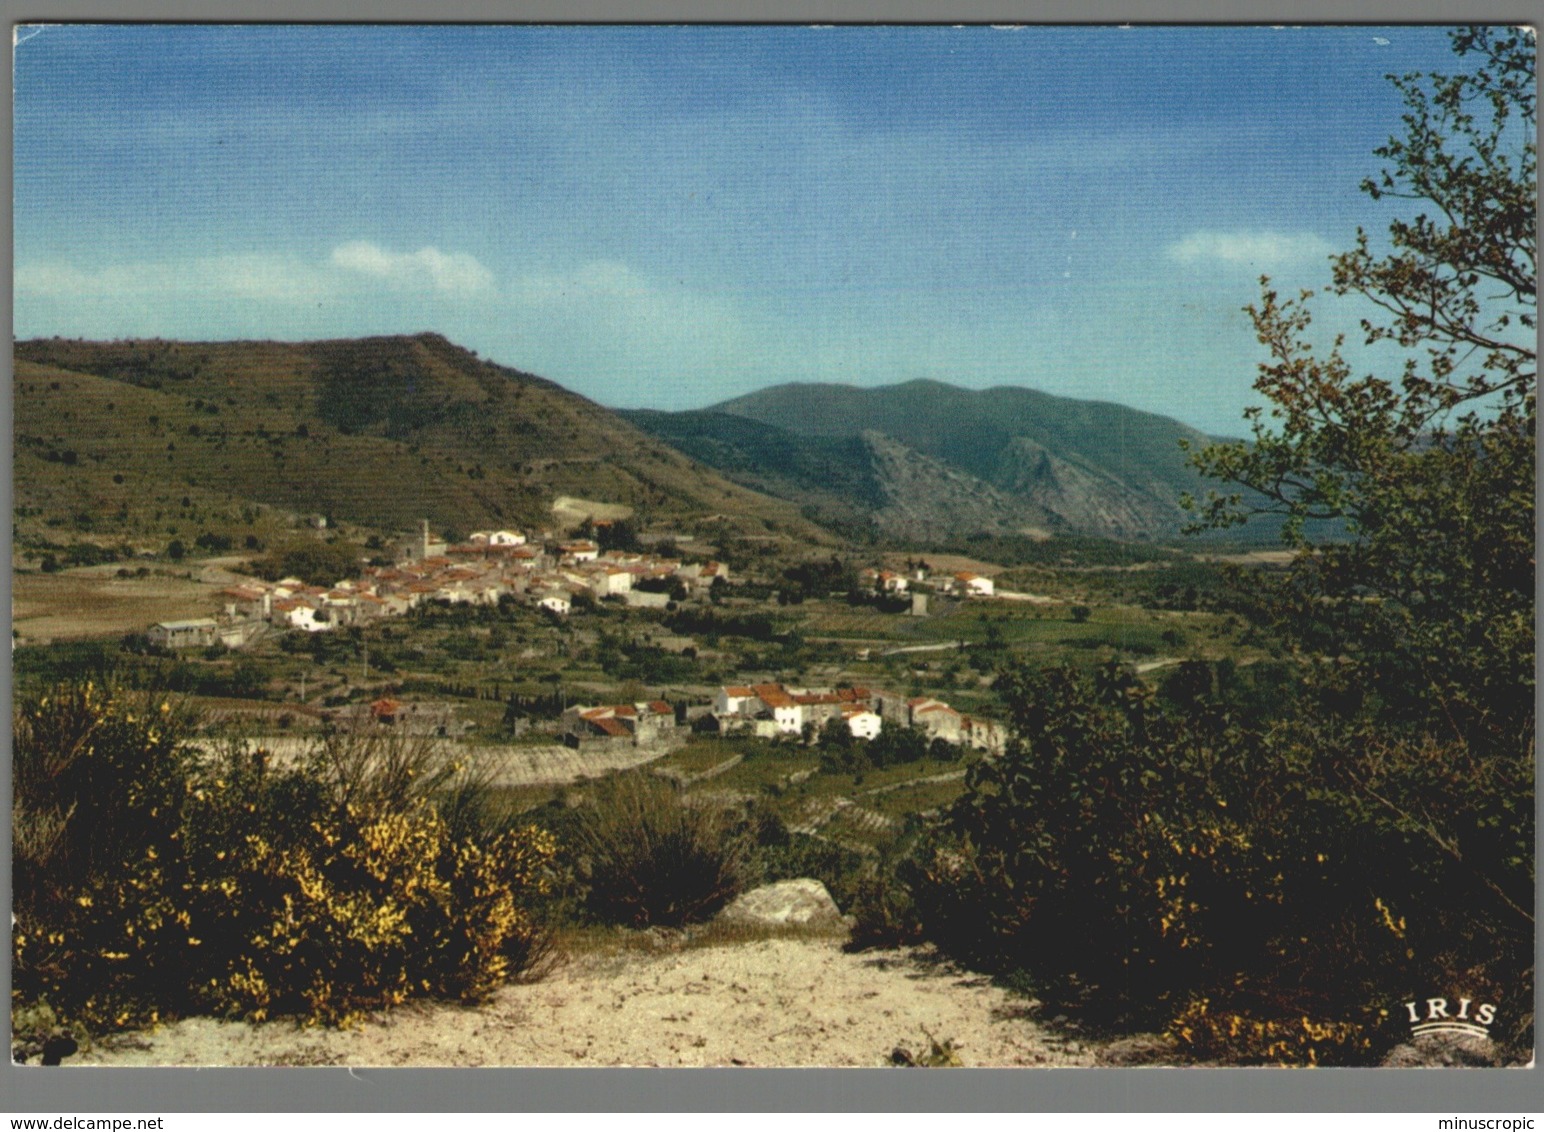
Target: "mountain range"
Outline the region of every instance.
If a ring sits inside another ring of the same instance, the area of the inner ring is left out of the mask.
[[[928,379],[875,388],[798,383],[775,386],[692,413],[624,412],[639,427],[743,484],[800,503],[810,515],[842,524],[864,515],[877,532],[902,538],[975,533],[1077,533],[1129,539],[1173,536],[1185,520],[1179,496],[1204,489],[1180,443],[1204,446],[1211,438],[1174,420],[1114,404],[1065,398],[1014,386],[972,391]]]
[[[551,526],[553,502],[564,496],[624,505],[651,521],[688,526],[707,522],[800,540],[833,543],[830,535],[801,516],[795,505],[746,489],[651,437],[603,407],[541,378],[489,362],[433,333],[414,336],[297,343],[34,340],[15,344],[13,476],[18,533],[50,537],[44,525],[164,541],[177,522],[216,524],[261,505],[346,520],[385,531],[415,529],[424,517],[439,529],[467,531],[481,526]]]
[[[1171,535],[1183,520],[1177,497],[1200,486],[1179,445],[1209,438],[1174,421],[1112,404],[1080,401],[1012,387],[975,391],[928,380],[870,389],[801,383],[776,386],[696,412],[611,411],[543,378],[489,362],[436,334],[301,343],[32,340],[14,346],[14,480],[18,536],[70,524],[102,534],[161,535],[211,517],[249,513],[256,504],[348,520],[382,530],[410,529],[424,517],[442,528],[548,524],[560,496],[625,505],[648,521],[691,527],[725,523],[742,534],[830,545],[830,530],[917,540],[981,533],[1075,533],[1139,539]]]

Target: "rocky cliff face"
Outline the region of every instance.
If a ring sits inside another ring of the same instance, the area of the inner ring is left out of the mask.
[[[1032,528],[1129,539],[1172,536],[1185,521],[1178,501],[1185,492],[1204,493],[1205,486],[1189,464],[1181,442],[1204,446],[1210,438],[1171,419],[1104,402],[1080,401],[1013,386],[973,391],[934,381],[916,381],[876,388],[813,384],[778,385],[719,405],[703,419],[743,418],[815,444],[829,445],[845,438],[862,438],[882,499],[873,520],[884,531],[960,534]]]
[[[1007,493],[979,479],[925,455],[877,431],[868,430],[861,434],[884,503],[874,514],[875,525],[886,535],[908,539],[983,533],[1021,533],[1049,535],[1054,529],[1066,526],[1065,520],[1033,498]]]
[[[1044,511],[1049,524],[1086,533],[1126,539],[1145,537],[1174,530],[1185,518],[1175,495],[1160,482],[1131,484],[1083,460],[1060,458],[1029,438],[1017,437],[1003,451],[1001,468],[994,478],[1010,495]]]

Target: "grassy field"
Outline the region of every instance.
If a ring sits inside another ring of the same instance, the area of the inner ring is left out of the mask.
[[[944,780],[933,780],[935,775],[923,774],[919,780],[894,789],[861,795],[860,801],[863,805],[892,817],[940,809],[950,804],[964,792],[964,775],[956,772]],[[950,773],[946,771],[937,774]]]
[[[697,738],[654,765],[660,769],[686,776],[698,775],[722,763],[739,752],[734,745],[712,738]]]
[[[217,588],[171,572],[155,572],[143,578],[121,578],[93,567],[52,573],[17,573],[13,575],[13,629],[17,642],[34,643],[144,632],[148,626],[158,621],[211,616],[221,608]]]
[[[833,637],[865,643],[879,643],[910,640],[917,635],[919,620],[904,614],[882,613],[870,608],[826,601],[811,601],[798,608],[805,614],[799,631],[808,637]]]
[[[1180,639],[1206,631],[1219,619],[1207,614],[1176,614],[1127,605],[1090,606],[1087,621],[1075,621],[1068,606],[1036,607],[997,602],[967,603],[947,616],[926,619],[919,624],[918,637],[938,642],[963,641],[975,646],[997,642],[1006,647],[1043,644],[1071,650],[1110,649],[1138,653],[1151,653],[1183,647]]]
[[[790,744],[752,748],[741,762],[726,772],[711,780],[715,787],[749,793],[760,793],[770,788],[780,788],[793,774],[818,771],[819,765],[819,753],[801,745]]]

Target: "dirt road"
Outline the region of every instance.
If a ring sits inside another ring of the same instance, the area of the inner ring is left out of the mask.
[[[406,1006],[349,1031],[306,1029],[284,1021],[259,1025],[198,1018],[167,1025],[150,1034],[126,1035],[69,1061],[102,1065],[588,1066],[787,1066],[872,1067],[886,1065],[897,1046],[917,1055],[929,1049],[929,1035],[950,1047],[965,1067],[1093,1065],[1095,1053],[1081,1042],[1040,1026],[1029,1003],[913,950],[845,953],[835,937],[807,937],[594,954],[577,958],[538,984],[505,988],[483,1007],[436,1004]]]

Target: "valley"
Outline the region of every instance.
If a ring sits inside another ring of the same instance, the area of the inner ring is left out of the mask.
[[[741,884],[812,879],[857,923],[887,867],[966,794],[973,769],[1007,749],[1014,705],[1003,693],[1005,675],[1029,666],[1127,672],[1161,695],[1176,672],[1274,672],[1287,662],[1240,611],[1236,572],[1279,570],[1249,545],[1185,544],[1162,484],[1178,487],[1173,459],[1106,467],[1068,440],[1051,456],[1049,433],[934,443],[847,393],[821,411],[853,414],[855,432],[766,424],[789,404],[772,395],[699,414],[610,413],[543,380],[486,363],[434,336],[352,343],[21,343],[17,349],[12,671],[22,697],[89,680],[124,696],[177,705],[202,760],[251,759],[277,773],[318,767],[350,749],[363,769],[413,755],[456,770],[436,779],[445,800],[469,791],[485,829],[539,828],[572,847],[582,817],[628,783],[653,782],[692,811],[727,815],[749,847]],[[915,383],[875,395],[915,400],[902,417],[988,397],[988,415],[1000,411],[987,395]],[[565,904],[579,955],[592,955],[587,914]],[[993,1047],[986,1064],[1042,1057]],[[1107,408],[1092,410],[1079,444],[1096,434]],[[799,404],[814,409],[828,394],[801,390]]]

